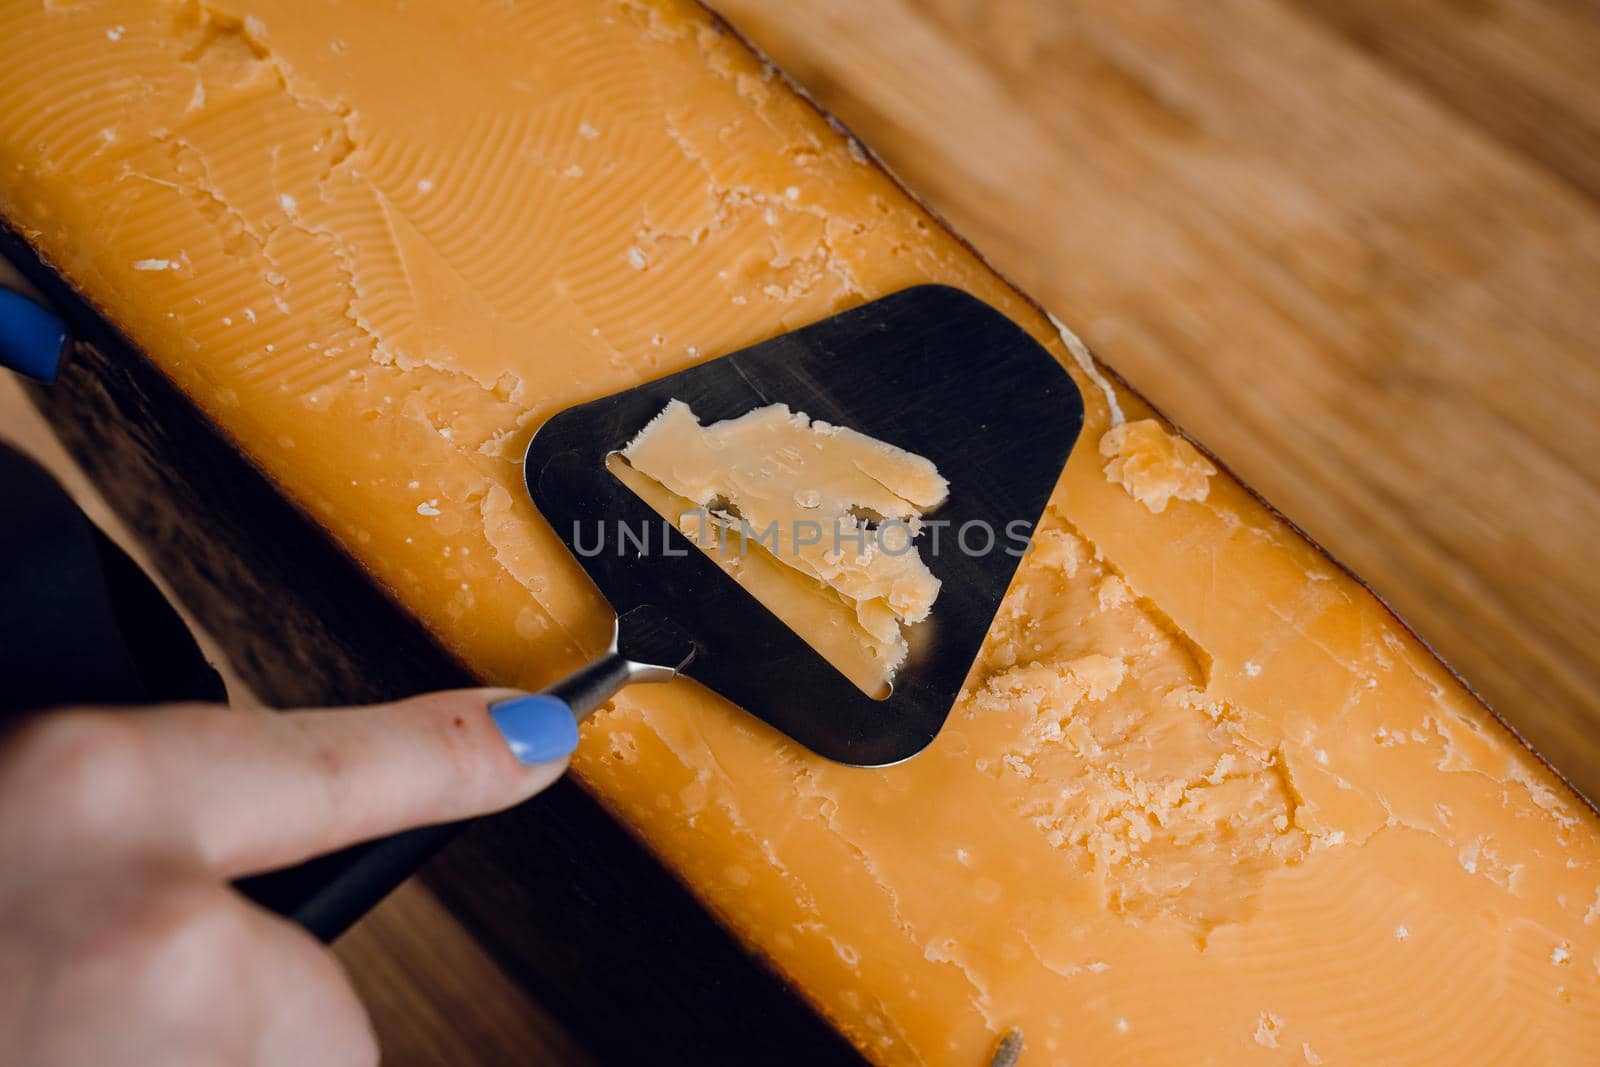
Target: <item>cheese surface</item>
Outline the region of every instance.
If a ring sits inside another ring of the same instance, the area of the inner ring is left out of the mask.
[[[621,452],[628,465],[694,506],[675,516],[697,546],[727,563],[727,572],[741,580],[751,552],[814,579],[815,589],[796,582],[783,586],[810,601],[824,595],[841,598],[856,616],[852,633],[811,635],[806,605],[777,610],[810,643],[864,646],[873,669],[845,671],[868,694],[884,694],[909,650],[900,626],[925,621],[941,588],[915,545],[923,514],[946,500],[949,485],[929,460],[850,429],[812,420],[775,403],[705,428],[685,403],[674,400]],[[759,585],[757,597],[769,587],[765,578],[754,578]]]
[[[1600,838],[1598,821],[1365,590],[1098,370],[1082,347],[1000,279],[700,8],[669,0],[170,3],[0,4],[0,211],[450,648],[493,682],[535,688],[603,646],[609,621],[575,563],[525,499],[519,461],[533,428],[555,411],[733,350],[918,282],[960,286],[1010,315],[1068,365],[1088,401],[1088,424],[958,704],[934,745],[906,764],[871,772],[824,763],[690,682],[627,692],[587,725],[574,773],[870,1057],[881,1063],[982,1064],[1013,1027],[1027,1063],[1586,1063],[1600,1044]]]

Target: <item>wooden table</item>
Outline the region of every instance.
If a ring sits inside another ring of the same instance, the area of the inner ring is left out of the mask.
[[[1600,533],[1600,182],[1600,4],[1576,0],[729,0],[720,9],[852,128],[998,266],[1080,331],[1102,356],[1381,593],[1514,724],[1591,796],[1600,788],[1600,571],[1591,565]],[[339,950],[371,1004],[392,1064],[582,1063],[582,1057],[423,890],[409,886],[347,938]],[[0,394],[0,433],[37,439],[7,391]]]
[[[1097,352],[1379,592],[1499,710],[1591,795],[1600,794],[1600,556],[1600,47],[1600,4],[1572,0],[726,0],[723,10],[1007,274],[1081,332]]]

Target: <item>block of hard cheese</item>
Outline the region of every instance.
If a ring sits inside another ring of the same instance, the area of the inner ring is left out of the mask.
[[[1097,368],[1079,344],[1001,280],[703,10],[685,2],[414,0],[406,4],[16,2],[0,6],[0,212],[452,650],[493,682],[536,686],[598,646],[606,618],[573,563],[524,498],[518,461],[530,432],[553,411],[754,342],[914,282],[961,286],[1014,317],[1068,365],[1088,399],[1089,423],[959,704],[932,748],[898,768],[866,771],[823,763],[691,683],[629,692],[589,725],[574,769],[588,787],[876,1062],[982,1065],[1004,1032],[1021,1029],[1024,1063],[1585,1063],[1600,1044],[1600,822],[1362,588]]]

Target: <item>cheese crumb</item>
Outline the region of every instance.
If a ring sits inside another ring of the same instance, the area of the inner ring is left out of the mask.
[[[1074,680],[1083,687],[1085,699],[1096,702],[1102,701],[1121,685],[1126,675],[1126,666],[1122,660],[1096,653],[1091,653],[1073,660],[1067,665],[1069,673]]]
[[[434,188],[434,184],[432,180],[425,178],[417,181],[416,186],[416,190],[421,193],[426,193],[431,192]]]
[[[1278,1048],[1278,1036],[1283,1026],[1282,1019],[1271,1012],[1263,1011],[1260,1015],[1254,1034],[1254,1039],[1259,1045],[1269,1048]]]
[[[1408,927],[1403,923],[1395,927],[1394,938],[1397,942],[1403,942],[1407,940],[1410,935]]]
[[[647,268],[648,262],[644,253],[641,249],[636,246],[630,246],[626,253],[626,259],[630,266],[637,270],[642,271]]]
[[[106,29],[105,34],[106,38],[112,42],[117,42],[121,40],[126,31],[126,27],[122,25],[117,25]]]
[[[1567,963],[1570,959],[1571,954],[1569,948],[1565,945],[1558,945],[1552,949],[1550,959],[1552,964],[1560,966]]]
[[[1172,499],[1203,502],[1209,494],[1209,479],[1218,472],[1187,440],[1167,432],[1154,418],[1116,425],[1101,437],[1099,453],[1108,459],[1104,472],[1108,480],[1122,486],[1152,513],[1162,513]]]
[[[169,259],[157,258],[149,258],[135,261],[132,265],[133,270],[147,272],[171,270],[176,270],[179,266],[178,262]]]
[[[435,499],[427,501],[418,504],[416,510],[419,515],[426,517],[434,517],[442,514],[437,506],[438,501]]]
[[[281,193],[279,197],[280,204],[285,212],[292,215],[296,213],[297,209],[297,202],[293,196],[287,193]]]

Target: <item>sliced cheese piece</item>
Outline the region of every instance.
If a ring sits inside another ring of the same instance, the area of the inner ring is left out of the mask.
[[[857,627],[853,643],[869,648],[879,667],[874,676],[851,679],[867,693],[884,696],[909,647],[900,627],[926,620],[941,587],[921,557],[916,541],[922,516],[946,500],[948,484],[929,460],[850,429],[814,421],[779,402],[705,427],[686,404],[674,399],[621,452],[628,465],[691,504],[676,516],[698,546],[733,562],[756,553],[815,580],[812,588],[800,590],[807,601],[828,590],[854,609]],[[807,610],[797,606],[779,613],[795,619]],[[792,626],[815,645],[809,626]]]
[[[554,410],[648,380],[921,281],[957,285],[1007,313],[1065,362],[1090,406],[1083,435],[946,730],[915,760],[875,772],[829,765],[694,686],[638,687],[588,723],[574,773],[877,1063],[981,1064],[1014,1026],[1038,1063],[1237,1063],[1296,1055],[1329,1063],[1586,1063],[1600,1044],[1600,822],[1360,586],[1230,478],[1204,468],[1138,396],[1106,380],[1080,346],[986,267],[702,9],[676,0],[411,0],[401,12],[380,4],[80,2],[0,5],[0,210],[272,476],[485,680],[534,688],[603,645],[609,620],[580,571],[525,497],[518,460],[535,425]]]
[[[743,551],[737,539],[706,530],[706,511],[617,458],[610,465],[611,472],[666,520],[675,522],[707,555],[861,690],[873,696],[887,695],[885,680],[891,677],[903,655],[898,622],[890,610],[880,604],[863,605],[851,602],[795,568],[782,564],[765,550]],[[862,612],[875,613],[863,624]],[[882,640],[871,635],[886,634]]]

